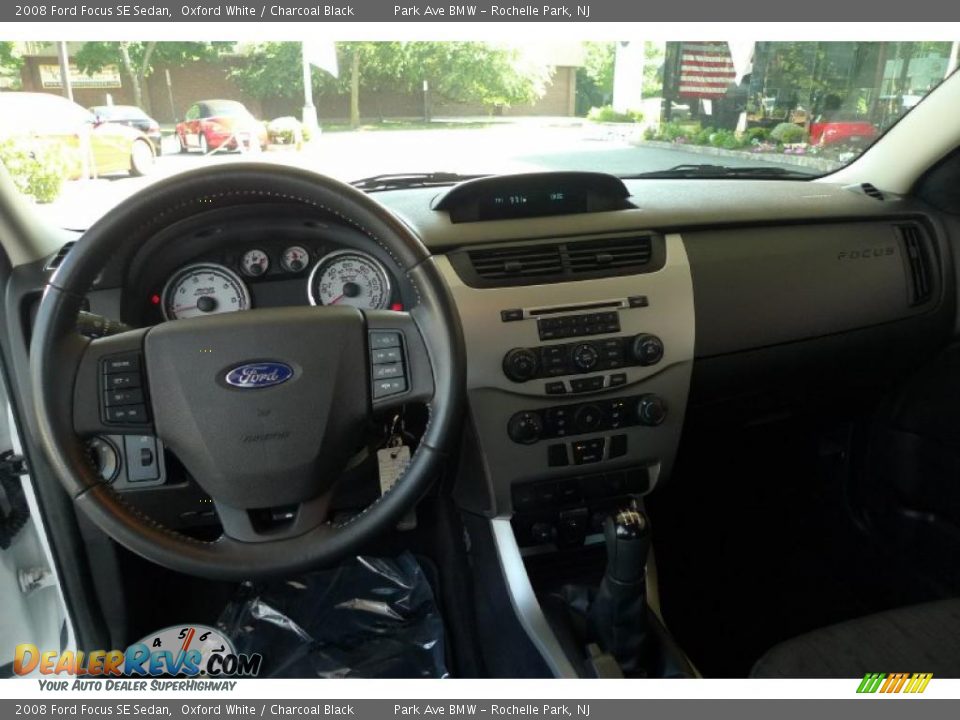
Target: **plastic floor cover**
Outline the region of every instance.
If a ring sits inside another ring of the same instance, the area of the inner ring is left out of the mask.
[[[238,596],[226,606],[217,624],[233,641],[237,652],[263,654],[260,677],[289,678],[336,678],[351,677],[374,678],[443,678],[448,676],[444,653],[444,626],[429,583],[416,558],[408,552],[393,558],[358,557],[334,569],[315,572],[294,579],[268,584],[244,584]]]

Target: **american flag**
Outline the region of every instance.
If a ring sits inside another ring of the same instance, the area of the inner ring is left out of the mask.
[[[726,94],[729,85],[736,80],[736,72],[727,42],[683,42],[681,46],[681,64],[678,96],[696,98],[718,98]]]

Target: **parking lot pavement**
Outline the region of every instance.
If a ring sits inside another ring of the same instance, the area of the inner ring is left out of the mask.
[[[193,169],[214,164],[253,160],[298,165],[347,181],[382,173],[446,171],[473,174],[565,169],[602,171],[622,175],[667,168],[682,163],[777,164],[772,158],[741,160],[703,156],[694,151],[636,146],[621,138],[596,134],[589,127],[544,125],[526,122],[498,124],[483,128],[352,131],[323,133],[302,151],[280,148],[258,153],[214,153],[205,157],[197,153],[180,154],[171,140],[164,142],[165,154],[158,158],[154,172],[141,178],[123,176],[67,182],[60,198],[52,204],[41,206],[41,211],[62,227],[83,229],[125,198],[159,180]]]

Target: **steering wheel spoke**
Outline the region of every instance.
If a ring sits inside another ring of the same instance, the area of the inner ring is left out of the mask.
[[[74,390],[73,422],[75,431],[82,436],[102,434],[153,434],[153,419],[143,351],[146,329],[136,329],[116,335],[92,340],[86,345],[79,363]]]
[[[430,358],[419,327],[413,314],[406,312],[378,310],[365,311],[368,335],[368,354],[371,406],[374,413],[379,413],[409,402],[429,402],[434,394],[433,372]]]
[[[225,536],[238,542],[251,543],[273,542],[292,538],[322,528],[328,517],[332,492],[310,500],[290,505],[256,509],[237,508],[215,500],[215,507]]]

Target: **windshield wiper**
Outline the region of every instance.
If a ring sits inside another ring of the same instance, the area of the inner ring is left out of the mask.
[[[359,189],[367,191],[374,191],[394,189],[448,185],[488,176],[480,174],[469,175],[447,172],[432,172],[428,173],[404,173],[382,174],[351,181],[349,184]]]
[[[808,179],[816,175],[811,173],[774,166],[746,166],[740,167],[709,164],[681,164],[670,168],[620,177],[627,179],[664,178],[701,178],[705,179],[718,178],[770,179],[781,179],[785,178]]]

